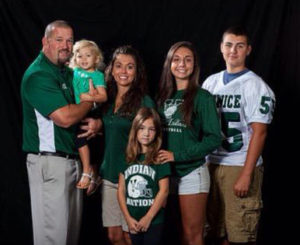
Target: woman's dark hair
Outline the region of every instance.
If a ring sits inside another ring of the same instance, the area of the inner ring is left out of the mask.
[[[194,99],[196,95],[199,84],[199,78],[200,70],[198,57],[197,52],[195,48],[191,42],[186,41],[182,41],[176,43],[172,45],[167,54],[164,64],[162,73],[159,84],[159,90],[157,98],[158,105],[159,107],[163,106],[164,102],[172,96],[177,90],[176,86],[176,82],[174,77],[171,71],[171,65],[173,58],[174,54],[179,48],[184,47],[188,49],[193,53],[194,59],[194,66],[193,71],[189,79],[188,85],[183,96],[184,103],[180,105],[180,109],[183,115],[183,119],[186,124],[190,126],[191,124],[191,120],[193,112],[194,103]]]
[[[134,59],[136,67],[136,74],[134,79],[128,91],[123,95],[122,102],[123,102],[118,112],[122,115],[129,117],[134,115],[138,109],[141,105],[142,99],[145,95],[147,91],[147,82],[146,73],[145,69],[144,64],[137,50],[127,44],[126,46],[122,46],[116,49],[113,54],[110,62],[105,72],[105,78],[107,85],[108,98],[107,105],[112,104],[115,100],[117,93],[117,85],[115,80],[112,74],[113,67],[118,55],[130,55]],[[103,110],[107,109],[106,105]]]

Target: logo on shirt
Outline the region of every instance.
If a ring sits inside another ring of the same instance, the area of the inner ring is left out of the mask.
[[[62,83],[61,87],[63,90],[67,90],[68,89],[66,84],[64,83]]]
[[[79,72],[79,76],[83,78],[87,78],[88,76],[86,74]]]
[[[129,197],[134,198],[139,198],[143,197],[148,198],[152,198],[153,194],[151,189],[147,188],[148,182],[144,177],[138,175],[134,175],[136,176],[131,177],[128,183],[128,189],[127,187]]]
[[[164,106],[164,113],[166,118],[168,119],[172,118],[173,114],[175,114],[175,111],[176,113],[178,107],[183,103],[183,100],[182,99],[178,99],[172,100],[174,99],[169,99],[165,101]]]
[[[163,130],[170,132],[177,132],[181,133],[182,131],[181,127],[182,128],[185,128],[186,126],[181,120],[180,118],[173,118],[174,115],[178,109],[178,108],[183,102],[183,100],[181,99],[169,99],[165,101],[164,106],[164,112],[166,124],[168,126]]]

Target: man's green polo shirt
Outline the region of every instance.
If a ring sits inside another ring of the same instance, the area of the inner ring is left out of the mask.
[[[21,94],[23,106],[23,150],[26,152],[38,152],[42,151],[55,152],[59,151],[70,154],[74,154],[76,151],[74,143],[76,130],[76,126],[72,126],[68,128],[63,128],[56,125],[54,123],[49,117],[51,113],[60,108],[69,104],[74,104],[74,100],[72,84],[73,74],[72,70],[67,67],[61,67],[54,65],[41,51],[39,55],[25,72],[22,80],[21,89]]]

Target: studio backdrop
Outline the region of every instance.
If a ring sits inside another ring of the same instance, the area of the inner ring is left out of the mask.
[[[265,80],[275,93],[277,101],[274,118],[269,130],[268,137],[263,155],[265,168],[263,191],[264,206],[259,231],[258,244],[279,244],[279,241],[287,241],[281,244],[291,244],[286,240],[296,240],[298,234],[292,232],[293,228],[291,221],[294,213],[295,195],[299,191],[295,189],[297,177],[296,169],[299,162],[297,155],[299,135],[298,131],[299,121],[298,117],[300,70],[300,0],[150,0],[87,0],[83,1],[65,0],[0,0],[0,79],[1,83],[0,108],[2,137],[0,155],[0,244],[32,244],[30,201],[24,154],[21,149],[22,139],[22,108],[20,96],[20,85],[23,73],[41,50],[41,41],[46,25],[53,20],[60,19],[66,20],[73,26],[75,33],[75,41],[83,38],[95,41],[102,48],[107,64],[114,49],[120,45],[129,44],[138,49],[146,66],[151,97],[155,95],[164,59],[168,50],[173,43],[185,40],[190,41],[196,46],[200,59],[201,69],[200,82],[210,75],[225,68],[220,51],[221,34],[228,27],[234,25],[244,25],[250,33],[253,49],[246,65]],[[86,244],[89,239],[98,244],[104,243],[100,219],[97,215],[89,215],[87,211],[82,234],[82,244]],[[85,201],[96,208],[101,204],[96,197]]]

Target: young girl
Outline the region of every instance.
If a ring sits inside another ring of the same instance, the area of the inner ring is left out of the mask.
[[[169,164],[161,164],[157,162],[157,155],[160,148],[162,140],[160,118],[154,109],[144,107],[139,110],[133,122],[129,136],[129,140],[126,152],[126,160],[128,164],[119,176],[118,197],[121,209],[125,217],[129,230],[131,239],[133,245],[160,244],[162,232],[164,215],[164,207],[168,194],[170,168]]]
[[[76,42],[73,48],[73,56],[71,60],[70,67],[74,68],[74,73],[73,84],[75,100],[78,105],[82,101],[94,102],[95,108],[97,103],[102,103],[107,100],[106,87],[104,79],[104,74],[97,70],[103,63],[103,56],[101,51],[95,42],[87,40],[81,40]],[[86,138],[77,138],[76,143],[83,166],[83,172],[81,178],[77,184],[77,188],[84,189],[88,188],[91,182],[97,185],[100,179],[95,180],[93,173],[92,167],[90,161],[90,152],[87,140]],[[98,92],[93,94],[94,87]]]
[[[174,164],[175,174],[178,184],[179,205],[181,213],[181,220],[183,232],[183,244],[195,244],[200,245],[204,244],[203,239],[203,231],[207,198],[209,190],[210,179],[207,166],[205,164],[205,156],[215,150],[221,143],[220,127],[214,99],[210,93],[200,88],[198,84],[200,70],[196,51],[193,45],[189,42],[178,42],[171,47],[166,58],[159,86],[159,92],[158,99],[159,111],[163,119],[165,136],[164,144],[167,150],[160,150],[158,160],[162,162],[171,162]]]

